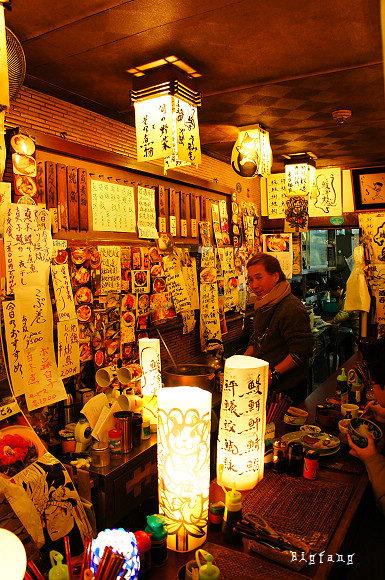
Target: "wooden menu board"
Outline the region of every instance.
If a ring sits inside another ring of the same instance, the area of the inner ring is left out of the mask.
[[[67,186],[67,182],[66,165],[59,163],[56,164],[57,180],[58,204],[59,222],[61,230],[62,229],[68,230],[69,226],[68,215],[68,207]]]
[[[69,166],[67,168],[67,179],[68,197],[69,219],[69,229],[79,229],[79,207],[78,203],[79,199],[78,193],[77,172],[77,167]]]

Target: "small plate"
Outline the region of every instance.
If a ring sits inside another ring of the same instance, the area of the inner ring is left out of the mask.
[[[291,432],[284,435],[280,438],[288,443],[295,441],[301,442],[305,448],[309,448],[305,445],[302,442],[303,432],[299,431],[294,431],[296,432]],[[338,452],[340,449],[340,440],[338,440],[338,445],[334,447],[330,448],[322,448],[324,449],[315,448],[319,453],[320,457],[331,455]],[[334,438],[337,439],[339,438]]]

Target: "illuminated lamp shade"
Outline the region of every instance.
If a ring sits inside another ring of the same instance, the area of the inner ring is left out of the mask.
[[[270,174],[273,160],[269,137],[269,133],[257,124],[246,127],[240,127],[240,132],[232,151],[231,160],[231,165],[234,171],[242,177],[249,178],[255,177],[256,175],[265,176]]]
[[[140,561],[139,552],[136,539],[134,534],[121,528],[117,529],[106,529],[98,534],[96,538],[92,540],[91,549],[91,568],[95,576],[98,567],[102,559],[104,551],[106,547],[111,547],[113,552],[125,556],[125,561],[121,575],[119,577],[123,576],[127,579],[131,579],[135,580],[138,576],[140,567]]]
[[[139,356],[140,364],[143,370],[141,381],[142,394],[145,396],[156,396],[158,391],[162,387],[161,378],[160,342],[159,339],[143,338],[139,340]]]
[[[264,443],[266,419],[266,405],[268,386],[268,372],[269,366],[266,361],[248,356],[235,355],[226,360],[224,371],[224,379],[218,436],[217,455],[218,481],[222,480],[218,468],[223,465],[222,482],[225,487],[231,488],[234,482],[237,490],[245,490],[252,489],[264,476]]]
[[[0,577],[5,580],[23,580],[27,564],[26,552],[23,544],[19,538],[13,533],[0,527]]]
[[[168,532],[167,545],[171,550],[184,552],[198,548],[206,540],[208,517],[210,473],[210,438],[212,393],[196,387],[163,387],[158,393],[158,487],[160,512],[164,514]]]
[[[311,195],[315,192],[316,182],[315,156],[312,153],[288,155],[285,161],[285,190],[287,196],[307,196]]]
[[[201,153],[199,133],[197,109],[201,104],[201,95],[192,88],[193,79],[183,71],[177,69],[169,64],[148,72],[141,76],[133,79],[133,89],[130,93],[131,102],[134,104],[138,162],[149,161],[156,159],[164,159],[164,166],[165,170],[184,165],[198,165],[201,161]]]

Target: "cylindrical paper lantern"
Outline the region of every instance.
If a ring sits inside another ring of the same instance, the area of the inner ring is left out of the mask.
[[[205,541],[207,532],[210,474],[210,447],[211,405],[212,397],[211,393],[197,387],[173,387],[160,389],[158,397],[158,487],[160,512],[164,514],[168,531],[167,547],[176,551],[187,551],[196,549]]]
[[[161,373],[160,350],[160,343],[159,339],[143,338],[139,340],[139,350],[140,364],[143,370],[143,375],[141,380],[142,394],[145,396],[156,396],[157,392],[161,387]]]
[[[264,445],[266,414],[266,405],[268,386],[268,372],[269,366],[266,361],[249,356],[235,355],[226,360],[224,371],[224,379],[218,436],[217,457],[217,468],[223,464],[222,484],[231,488],[234,481],[237,490],[245,490],[253,488],[263,477],[264,471]]]

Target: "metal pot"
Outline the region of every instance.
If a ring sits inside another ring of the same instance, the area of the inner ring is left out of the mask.
[[[175,367],[168,367],[164,372],[164,383],[165,387],[182,386],[189,386],[200,387],[209,390],[213,390],[214,388],[215,370],[211,367],[207,365],[195,364],[187,364],[185,365],[179,365]]]

